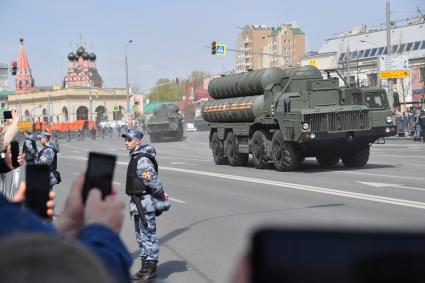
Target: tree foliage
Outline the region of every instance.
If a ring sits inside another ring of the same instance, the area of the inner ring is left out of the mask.
[[[191,72],[190,78],[193,83],[194,88],[202,88],[203,86],[203,79],[210,76],[211,74],[208,72],[199,70],[195,70]]]
[[[181,101],[184,94],[184,85],[182,84],[176,84],[176,82],[166,78],[162,78],[157,81],[157,82],[155,86],[150,92],[148,96],[151,102],[152,101],[158,102],[162,101],[177,102]]]

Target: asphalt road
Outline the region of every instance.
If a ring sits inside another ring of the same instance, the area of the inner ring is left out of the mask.
[[[167,141],[153,144],[157,148],[160,178],[172,200],[172,209],[158,218],[158,231],[160,242],[159,276],[169,282],[228,282],[237,260],[249,247],[251,233],[256,228],[268,225],[306,225],[357,228],[366,227],[400,229],[423,229],[425,221],[425,144],[403,140],[387,140],[385,144],[376,144],[372,146],[370,161],[364,168],[352,170],[340,164],[332,170],[322,169],[314,159],[307,159],[298,172],[278,172],[272,169],[258,170],[250,162],[248,167],[219,166],[214,164],[208,144],[208,132],[187,132],[182,142]],[[125,194],[125,179],[128,156],[122,139],[115,137],[95,140],[60,142],[59,168],[64,182],[54,188],[57,193],[58,210],[59,214],[73,179],[85,170],[88,151],[106,152],[118,155],[118,162],[114,178],[114,183],[122,200],[128,203],[128,198]],[[132,221],[127,214],[121,236],[136,260],[132,270],[139,268],[138,252]]]

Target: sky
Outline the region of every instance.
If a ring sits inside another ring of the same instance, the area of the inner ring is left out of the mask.
[[[24,38],[24,43],[35,82],[37,86],[49,86],[62,81],[68,66],[67,54],[71,51],[75,52],[80,43],[80,35],[89,52],[94,52],[97,56],[97,67],[106,87],[125,87],[125,45],[130,40],[134,41],[127,46],[129,84],[138,84],[144,90],[151,89],[160,78],[187,78],[193,70],[200,70],[218,74],[234,69],[235,55],[229,52],[227,56],[212,56],[209,47],[211,41],[227,44],[229,48],[234,48],[240,28],[247,24],[273,26],[295,21],[306,34],[307,51],[317,51],[326,39],[335,34],[363,24],[378,25],[385,22],[385,0],[358,0],[354,1],[338,0],[292,0],[210,0],[115,0],[0,0],[0,63],[9,63],[17,59],[19,48],[19,38]],[[403,19],[417,15],[417,6],[425,13],[425,0],[391,0],[392,20]]]

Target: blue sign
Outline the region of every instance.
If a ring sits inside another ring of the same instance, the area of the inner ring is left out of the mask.
[[[223,56],[227,55],[226,54],[226,45],[224,44],[216,44],[216,55]]]

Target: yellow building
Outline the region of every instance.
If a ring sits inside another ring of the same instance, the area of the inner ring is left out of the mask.
[[[94,120],[98,122],[102,120],[122,120],[127,119],[125,112],[127,101],[126,88],[65,88],[63,89],[58,87],[51,90],[9,95],[8,100],[9,109],[17,109],[20,113],[22,121],[43,121],[56,123],[67,122],[72,122],[78,120]],[[131,105],[135,104],[130,101]]]

